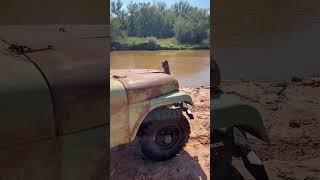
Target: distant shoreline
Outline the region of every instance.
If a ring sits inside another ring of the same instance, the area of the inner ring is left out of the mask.
[[[160,51],[164,50],[171,51],[178,51],[182,50],[180,51],[195,50],[210,50],[210,48],[206,48],[202,49],[157,49],[153,50],[147,49],[122,49],[112,50],[111,48],[111,52],[122,51]]]
[[[152,38],[154,39],[147,38],[129,37],[118,41],[112,42],[111,43],[111,51],[124,51],[133,50],[131,51],[146,50],[152,51],[161,50],[209,50],[210,48],[210,43],[190,44],[183,44],[177,43],[175,39],[174,38],[160,39]]]

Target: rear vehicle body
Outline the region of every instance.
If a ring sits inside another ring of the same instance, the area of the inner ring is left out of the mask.
[[[107,150],[106,94],[105,65],[105,39],[89,38],[99,36],[105,36],[105,26],[68,26],[65,32],[60,31],[58,27],[52,26],[7,26],[0,29],[0,65],[1,71],[0,82],[0,117],[1,121],[0,134],[0,179],[45,179],[50,180],[67,179],[104,179],[105,157]]]
[[[213,156],[211,160],[214,164],[213,169],[213,174],[216,179],[232,179],[239,180],[243,179],[242,175],[232,165],[232,157],[238,157],[242,159],[246,168],[256,180],[268,179],[267,175],[262,162],[249,145],[246,134],[248,133],[264,141],[268,142],[268,137],[261,117],[258,111],[252,106],[240,103],[240,102],[236,97],[228,95],[222,95],[213,99],[212,109],[211,113],[213,114],[214,118],[211,125],[211,132],[212,140],[211,138]]]
[[[211,101],[211,117],[213,118],[211,121],[211,163],[213,164],[211,173],[212,173],[214,179],[223,179],[242,180],[244,179],[240,172],[232,165],[232,157],[240,157],[243,161],[244,165],[246,168],[256,180],[267,180],[268,176],[260,159],[250,147],[247,138],[247,133],[248,133],[268,143],[268,136],[261,115],[255,107],[240,102],[240,101],[237,97],[225,94],[219,89],[220,79],[220,70],[217,64],[213,61],[211,73],[215,76],[214,80],[213,95]]]

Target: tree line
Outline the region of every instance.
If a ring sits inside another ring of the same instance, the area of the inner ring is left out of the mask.
[[[159,39],[168,38],[175,38],[180,43],[198,44],[209,40],[210,32],[210,14],[208,10],[192,6],[186,1],[181,0],[169,7],[167,6],[165,2],[160,1],[152,3],[148,2],[131,3],[124,9],[121,0],[113,0],[111,3],[111,37],[112,41],[117,41],[122,38],[128,37],[140,37],[142,38],[151,36]]]

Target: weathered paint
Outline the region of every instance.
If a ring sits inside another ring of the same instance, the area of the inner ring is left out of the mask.
[[[9,45],[0,40],[0,67],[1,71],[0,82],[0,117],[1,121],[0,132],[0,148],[23,143],[29,143],[32,141],[38,141],[41,139],[51,139],[54,135],[54,123],[53,108],[49,89],[44,78],[37,68],[22,55],[15,55],[7,51],[9,46]]]
[[[117,80],[110,77],[110,147],[113,147],[120,144],[124,144],[129,142],[129,130],[128,121],[129,117],[128,108],[128,103],[127,96],[125,88],[120,81]]]
[[[262,119],[259,112],[253,107],[249,105],[241,103],[238,98],[231,95],[222,95],[218,97],[211,100],[211,116],[213,119],[211,122],[211,129],[225,128],[226,127],[237,126],[241,127],[248,132],[253,135],[265,141],[268,141],[268,136]]]
[[[119,69],[115,70],[111,70],[111,74],[117,78],[118,80],[122,82],[125,87],[127,92],[128,100],[129,104],[137,103],[146,100],[168,93],[178,90],[179,86],[177,80],[172,76],[164,73],[158,70],[146,69]]]
[[[190,95],[184,92],[178,91],[179,86],[177,80],[173,78],[173,77],[158,70],[146,69],[119,69],[110,71],[110,107],[111,121],[110,126],[111,134],[111,147],[130,142],[134,139],[141,124],[149,112],[156,108],[162,106],[170,105],[181,102],[186,102],[193,105],[193,103]]]

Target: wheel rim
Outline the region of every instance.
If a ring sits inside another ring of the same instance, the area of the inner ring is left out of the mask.
[[[171,126],[162,128],[159,131],[158,130],[154,138],[154,142],[159,146],[160,146],[161,149],[166,150],[172,148],[177,142],[179,138],[180,134],[180,133],[179,129],[175,126]]]

